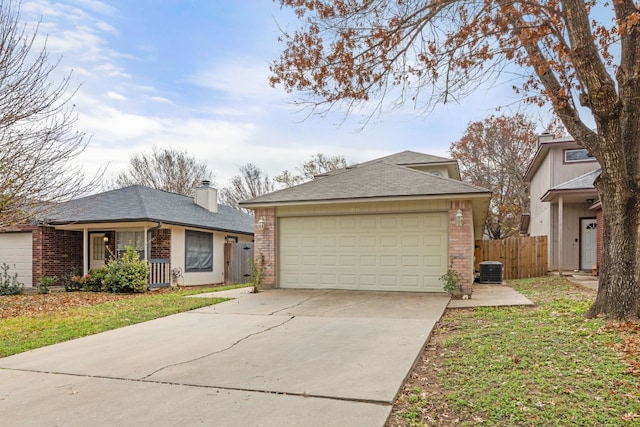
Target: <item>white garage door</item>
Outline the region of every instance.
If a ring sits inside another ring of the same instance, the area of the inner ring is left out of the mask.
[[[407,214],[363,215],[281,218],[279,224],[279,285],[283,288],[313,288],[426,292],[442,292],[442,285],[438,278],[447,271],[447,213],[413,213]]]
[[[9,267],[8,273],[13,276],[13,274],[18,273],[18,279],[26,287],[32,287],[32,233],[0,233],[0,265],[6,263]]]

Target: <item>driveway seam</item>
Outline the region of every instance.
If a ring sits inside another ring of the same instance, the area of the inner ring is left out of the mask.
[[[0,370],[36,373],[50,375],[58,375],[82,378],[99,379],[134,382],[149,384],[159,384],[173,386],[190,387],[206,389],[213,389],[229,391],[236,391],[256,393],[322,399],[349,402],[370,404],[382,406],[392,406],[393,402],[383,400],[367,399],[351,397],[345,397],[315,394],[311,394],[304,392],[300,393],[236,387],[196,384],[177,382],[157,380],[142,378],[133,378],[117,377],[102,375],[91,375],[74,373],[12,368],[0,368]]]
[[[194,362],[208,357],[213,355],[222,353],[229,350],[237,345],[242,342],[249,338],[272,330],[281,327],[295,318],[295,316],[292,316],[278,324],[262,330],[247,335],[237,340],[227,347],[192,359],[167,365],[160,368],[142,377],[141,380],[145,380],[154,375],[164,370],[165,369],[186,364]]]

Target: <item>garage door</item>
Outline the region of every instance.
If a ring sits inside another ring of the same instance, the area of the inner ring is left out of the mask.
[[[363,215],[281,218],[279,222],[279,285],[283,288],[315,288],[394,291],[442,292],[442,286],[439,277],[447,271],[447,213],[411,213],[413,214]]]
[[[4,263],[9,265],[8,273],[11,275],[18,272],[18,279],[26,287],[32,287],[32,237],[31,233],[0,233],[0,266]]]

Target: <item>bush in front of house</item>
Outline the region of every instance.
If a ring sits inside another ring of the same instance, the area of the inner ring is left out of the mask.
[[[145,292],[148,288],[148,284],[149,266],[147,260],[141,260],[136,250],[131,247],[127,247],[125,253],[117,259],[111,260],[106,267],[106,274],[103,281],[103,290],[116,293]]]
[[[21,294],[23,291],[24,285],[18,281],[18,274],[14,273],[13,275],[8,272],[10,266],[4,262],[0,268],[0,295],[14,295]]]

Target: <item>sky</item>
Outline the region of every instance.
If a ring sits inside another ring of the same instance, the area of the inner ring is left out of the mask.
[[[406,150],[410,150],[447,157],[450,144],[461,138],[469,122],[483,120],[513,95],[507,86],[482,89],[460,102],[437,106],[431,114],[425,115],[408,107],[388,111],[362,128],[362,116],[354,115],[345,118],[339,111],[326,117],[308,116],[293,105],[293,96],[268,85],[269,63],[277,59],[284,46],[277,41],[281,28],[292,30],[297,24],[294,15],[271,0],[22,0],[21,17],[25,22],[39,22],[40,45],[45,42],[52,59],[60,58],[57,74],[72,73],[72,85],[79,87],[72,100],[79,118],[75,127],[91,136],[88,145],[78,160],[88,176],[105,167],[105,181],[111,180],[128,167],[132,154],[150,153],[153,147],[179,149],[206,163],[214,175],[215,186],[225,187],[241,166],[251,162],[272,177],[287,169],[293,171],[314,154],[343,155],[351,164]]]

